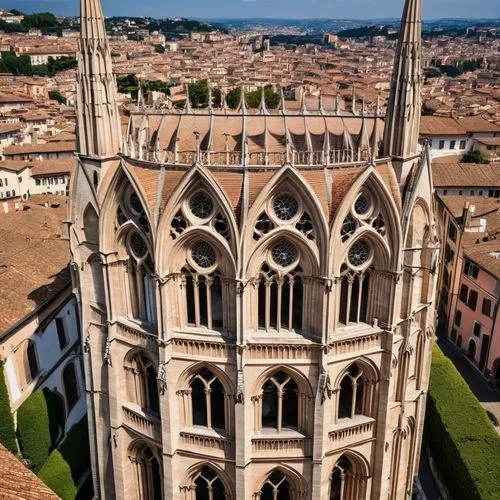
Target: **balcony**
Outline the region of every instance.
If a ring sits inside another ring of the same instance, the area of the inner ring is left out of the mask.
[[[342,419],[328,434],[330,443],[333,444],[333,448],[339,448],[368,441],[375,439],[374,433],[375,429],[375,420],[372,418],[360,415],[356,415],[353,419]]]
[[[199,430],[193,428],[193,429],[181,431],[179,436],[180,438],[180,446],[185,450],[193,451],[197,453],[205,454],[208,456],[222,458],[227,458],[233,454],[233,442],[226,437],[219,434],[215,431],[203,428]]]
[[[311,439],[307,438],[302,434],[292,430],[279,433],[277,432],[261,433],[252,439],[252,452],[254,457],[259,458],[274,457],[278,456],[283,457],[297,457],[301,458],[312,453],[311,446],[312,442]]]
[[[123,406],[123,425],[144,437],[148,438],[161,444],[161,423],[159,418],[149,414],[147,414],[137,407],[137,408],[130,405]]]
[[[158,339],[157,335],[150,330],[140,325],[124,319],[122,319],[116,322],[117,333],[121,340],[134,346],[141,347],[146,349],[153,350],[157,347]]]
[[[366,324],[366,328],[350,328],[344,333],[341,329],[339,335],[334,335],[329,344],[329,354],[332,356],[339,356],[363,353],[369,351],[377,351],[383,349],[384,332],[377,328],[370,327]]]

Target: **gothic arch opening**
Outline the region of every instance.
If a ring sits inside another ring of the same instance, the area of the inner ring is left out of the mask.
[[[337,393],[337,398],[336,421],[338,422],[344,419],[352,419],[357,416],[374,417],[376,413],[376,406],[378,386],[378,374],[375,368],[363,360],[357,360],[344,370],[338,379],[336,395]]]
[[[263,483],[259,491],[255,493],[254,498],[257,500],[302,500],[306,494],[307,488],[304,480],[299,474],[294,471],[288,470],[280,467],[269,473]]]
[[[329,500],[357,500],[365,497],[368,478],[367,467],[363,460],[359,457],[351,453],[346,453],[339,458],[334,467],[330,476],[330,489]]]
[[[312,399],[309,386],[302,376],[285,368],[275,369],[261,379],[258,394],[252,398],[254,405],[256,422],[255,426],[257,433],[264,429],[273,430],[280,433],[289,429],[307,433],[308,417],[310,410],[309,406]]]
[[[97,245],[99,244],[99,219],[97,213],[92,204],[89,203],[86,208],[84,212],[83,219],[83,227],[84,231],[85,239],[88,244]]]
[[[127,391],[129,400],[140,407],[141,409],[155,414],[159,414],[159,393],[156,367],[147,354],[142,351],[134,351],[126,357],[124,365],[127,381]]]
[[[139,441],[134,443],[129,450],[129,458],[133,466],[135,474],[134,473],[136,484],[137,500],[163,500],[163,474],[161,456],[159,450],[143,442]]]

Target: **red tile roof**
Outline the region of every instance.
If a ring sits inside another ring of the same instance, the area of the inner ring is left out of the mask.
[[[19,461],[13,454],[8,451],[0,444],[0,498],[3,500],[57,500],[59,497],[51,490],[32,472]]]

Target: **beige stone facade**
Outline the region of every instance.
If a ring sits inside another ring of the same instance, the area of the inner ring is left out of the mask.
[[[115,92],[110,70],[103,72],[109,53],[99,1],[82,1],[81,81],[99,77],[105,91],[90,97],[82,91],[79,101],[80,135],[90,119],[94,123],[81,142],[81,152],[72,182],[71,235],[75,283],[81,308],[94,480],[98,499],[242,500],[409,499],[418,464],[435,317],[434,302],[437,250],[428,149],[416,155],[416,140],[409,139],[412,153],[403,157],[384,152],[377,130],[379,118],[342,110],[318,112],[247,110],[244,101],[238,110],[214,109],[175,111],[140,107],[133,111],[120,153],[106,146],[117,142],[117,125],[108,125],[118,114],[113,100],[102,98]],[[404,23],[420,20],[420,2],[408,0]],[[391,128],[412,137],[419,118],[419,112],[407,132],[402,122]],[[407,118],[400,113],[391,119],[404,122]],[[407,53],[399,47],[398,59]],[[106,134],[95,139],[97,129]]]

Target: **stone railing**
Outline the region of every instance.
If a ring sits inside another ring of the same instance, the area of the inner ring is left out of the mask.
[[[127,406],[123,406],[123,421],[125,426],[139,434],[157,442],[161,442],[161,424],[160,420],[152,416],[147,416]]]
[[[330,442],[334,443],[335,447],[343,447],[374,438],[374,430],[375,420],[366,418],[362,421],[356,421],[356,419],[350,420],[346,423],[342,423],[338,424],[338,428],[331,431],[328,434]]]
[[[219,451],[225,454],[231,453],[232,449],[232,441],[226,438],[217,436],[211,436],[190,432],[180,431],[180,441],[186,446],[190,448],[192,447],[205,448],[208,454]]]
[[[154,334],[145,330],[140,329],[120,321],[116,323],[118,335],[125,341],[132,343],[133,345],[151,349],[157,344],[158,337]]]
[[[220,342],[215,342],[187,339],[172,339],[172,351],[176,354],[182,354],[188,356],[215,357],[216,358],[230,358],[233,354],[235,350],[235,345],[232,345]]]
[[[319,347],[311,345],[279,344],[269,344],[249,344],[247,348],[247,358],[252,359],[287,360],[312,360],[312,358],[317,356],[319,352]]]
[[[364,351],[382,348],[382,332],[379,331],[368,334],[362,334],[346,338],[334,339],[329,343],[330,355],[339,355],[357,353]]]
[[[260,437],[251,439],[252,445],[252,451],[255,455],[270,456],[299,456],[301,457],[310,454],[310,440],[304,437]]]

